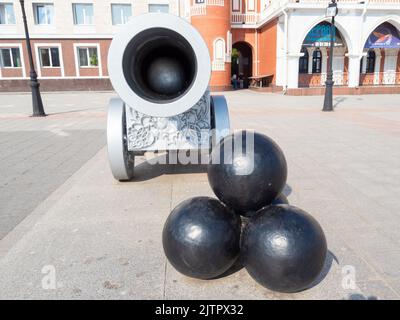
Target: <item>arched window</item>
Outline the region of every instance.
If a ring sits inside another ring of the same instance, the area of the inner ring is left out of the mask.
[[[218,60],[223,61],[225,60],[225,43],[224,39],[220,38],[219,38],[214,41],[214,60]]]
[[[301,53],[304,53],[304,55],[300,57],[299,62],[299,73],[308,73],[308,64],[309,56],[308,51],[306,48],[302,48]]]
[[[312,69],[312,73],[321,73],[322,59],[322,54],[319,48],[318,48],[313,52]]]
[[[369,50],[367,54],[366,61],[366,73],[374,73],[375,65],[375,57],[376,59],[375,51],[373,50]]]

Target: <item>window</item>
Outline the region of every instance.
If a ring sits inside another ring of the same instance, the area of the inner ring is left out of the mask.
[[[93,5],[91,4],[73,4],[73,8],[74,24],[77,25],[89,25],[93,24]]]
[[[168,13],[169,11],[169,5],[167,4],[149,4],[149,12],[159,12]]]
[[[132,15],[132,11],[131,6],[130,4],[111,4],[112,14],[112,21],[113,25],[117,25],[122,24],[126,24]]]
[[[241,1],[239,0],[233,0],[232,5],[232,11],[239,12],[237,11],[241,11]]]
[[[60,67],[59,49],[56,47],[54,48],[39,48],[39,55],[42,68],[43,67]]]
[[[82,67],[94,67],[98,66],[98,59],[97,48],[93,47],[88,47],[90,48],[78,48],[78,52],[79,66]]]
[[[15,24],[15,17],[12,3],[0,3],[0,24]]]
[[[21,62],[19,48],[6,48],[4,49],[0,49],[0,65],[5,68],[8,67],[13,68],[21,67]]]
[[[301,53],[304,53],[304,55],[300,57],[299,62],[299,73],[308,73],[308,64],[309,56],[308,51],[306,48],[302,48]]]
[[[255,9],[255,1],[253,0],[248,0],[247,3],[247,7],[248,11],[254,11]]]
[[[48,25],[53,24],[54,7],[53,4],[49,3],[36,3],[38,4],[33,4],[34,14],[35,23],[39,25]]]
[[[312,68],[312,73],[321,73],[322,59],[322,54],[320,50],[320,49],[317,48],[313,53]]]
[[[375,57],[376,59],[375,51],[373,50],[369,50],[367,54],[366,61],[366,73],[374,73],[375,65]]]
[[[225,41],[222,39],[216,39],[214,42],[214,60],[218,60],[223,61],[225,60]]]

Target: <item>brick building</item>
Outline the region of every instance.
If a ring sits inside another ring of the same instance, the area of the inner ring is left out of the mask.
[[[322,92],[325,79],[329,53],[329,22],[325,15],[325,10],[329,2],[324,0],[115,0],[34,0],[25,2],[31,36],[35,64],[44,90],[109,89],[110,85],[108,78],[107,61],[108,48],[114,33],[133,16],[154,11],[169,12],[187,19],[200,31],[207,43],[212,61],[212,74],[211,85],[213,89],[227,89],[231,87],[231,75],[235,74],[244,80],[243,84],[261,84],[269,90],[283,90],[291,94],[313,94]],[[339,13],[336,20],[335,47],[333,51],[333,68],[336,91],[344,93],[381,92],[397,92],[400,81],[400,61],[399,57],[400,39],[400,0],[338,0]],[[0,91],[26,91],[29,74],[29,69],[19,0],[0,0]]]

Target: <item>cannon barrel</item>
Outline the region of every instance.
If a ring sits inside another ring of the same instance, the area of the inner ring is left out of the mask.
[[[160,13],[151,13],[136,17],[125,25],[121,29],[115,36],[110,46],[108,58],[108,68],[111,82],[115,90],[126,104],[147,115],[157,117],[171,117],[182,113],[193,107],[203,96],[207,90],[211,74],[211,65],[208,49],[203,39],[196,29],[182,18],[173,15]]]

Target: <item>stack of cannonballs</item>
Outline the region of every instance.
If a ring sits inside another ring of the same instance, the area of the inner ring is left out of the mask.
[[[163,232],[163,244],[166,257],[175,269],[186,276],[201,279],[212,279],[222,275],[231,268],[239,256],[249,274],[260,284],[272,290],[283,292],[297,292],[307,289],[314,282],[321,272],[326,258],[327,245],[324,233],[317,221],[310,215],[302,210],[288,204],[286,199],[282,194],[287,178],[287,165],[283,152],[273,140],[262,134],[246,131],[241,131],[224,138],[212,152],[208,173],[209,183],[219,200],[207,197],[198,197],[186,200],[180,204],[172,211],[165,224]]]

